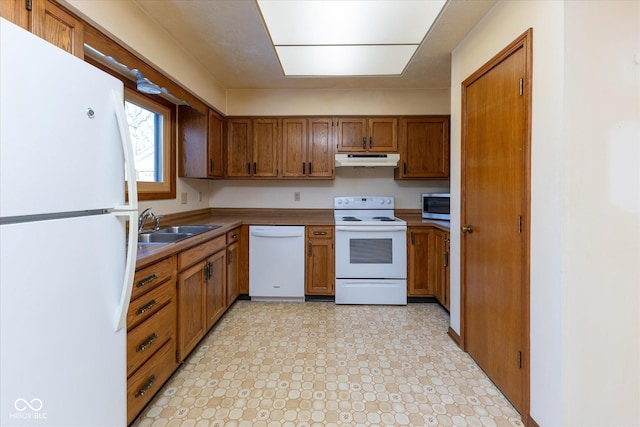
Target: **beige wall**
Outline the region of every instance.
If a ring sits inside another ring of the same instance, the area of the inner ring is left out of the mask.
[[[640,252],[639,200],[640,174],[639,124],[640,106],[638,59],[640,34],[640,2],[578,1],[576,2],[500,1],[453,53],[451,106],[452,118],[452,260],[451,325],[458,332],[460,324],[460,232],[460,83],[529,27],[533,28],[533,70],[531,215],[531,415],[541,427],[616,426],[640,426],[639,314]]]

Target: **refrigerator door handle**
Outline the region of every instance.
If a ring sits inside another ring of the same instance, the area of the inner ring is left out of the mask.
[[[135,163],[132,144],[130,138],[129,128],[121,94],[116,91],[112,91],[112,95],[121,143],[124,154],[125,168],[127,175],[128,204],[121,206],[116,206],[114,210],[121,211],[138,210],[137,189],[137,183],[135,177]]]
[[[122,206],[116,206],[113,211],[116,216],[128,216],[128,236],[127,253],[123,283],[120,296],[120,300],[116,310],[115,327],[116,332],[126,327],[126,319],[131,295],[137,255],[137,232],[138,214],[137,183],[135,177],[135,167],[132,143],[130,139],[129,128],[126,118],[122,96],[120,92],[112,91],[112,97],[114,105],[114,109],[124,155],[125,167],[127,175],[128,203]]]
[[[120,296],[120,300],[116,310],[115,327],[116,332],[126,327],[126,321],[132,290],[136,264],[137,254],[137,233],[138,211],[114,211],[115,216],[124,216],[128,217],[128,235],[127,252],[123,282]]]

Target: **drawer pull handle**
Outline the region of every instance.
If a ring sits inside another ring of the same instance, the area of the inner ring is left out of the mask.
[[[149,391],[153,384],[156,380],[157,379],[155,375],[152,375],[138,391],[136,392],[135,397],[137,398],[142,396],[147,392]]]
[[[136,347],[136,352],[140,352],[145,351],[148,347],[152,345],[159,336],[155,333],[151,335],[143,342]]]
[[[157,304],[157,301],[154,299],[152,300],[143,306],[136,310],[136,315],[140,315],[144,313],[149,310]]]
[[[231,235],[231,238],[234,239],[238,238],[238,234],[236,233],[235,233]]]
[[[143,279],[136,284],[136,288],[139,288],[144,286],[156,280],[159,277],[155,274],[153,274]]]
[[[315,231],[314,230],[313,235],[327,235],[327,232],[325,231]]]

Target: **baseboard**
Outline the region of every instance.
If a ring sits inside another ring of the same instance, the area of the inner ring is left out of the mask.
[[[462,345],[460,336],[450,327],[449,327],[447,331],[447,333],[449,336],[458,346],[459,347],[464,350]]]
[[[532,418],[530,414],[529,414],[527,418],[526,426],[529,427],[540,427],[536,421]]]

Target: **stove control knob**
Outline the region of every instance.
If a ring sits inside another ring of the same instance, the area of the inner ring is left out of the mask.
[[[385,200],[384,199],[380,199],[379,202],[382,206],[385,202]]]
[[[349,199],[345,199],[344,203],[346,204],[344,205],[348,205],[349,203]]]
[[[341,205],[342,203],[342,199],[337,199],[337,201],[336,201],[338,205]]]
[[[390,200],[392,199],[387,199],[386,202],[387,205],[390,205],[392,201]]]

